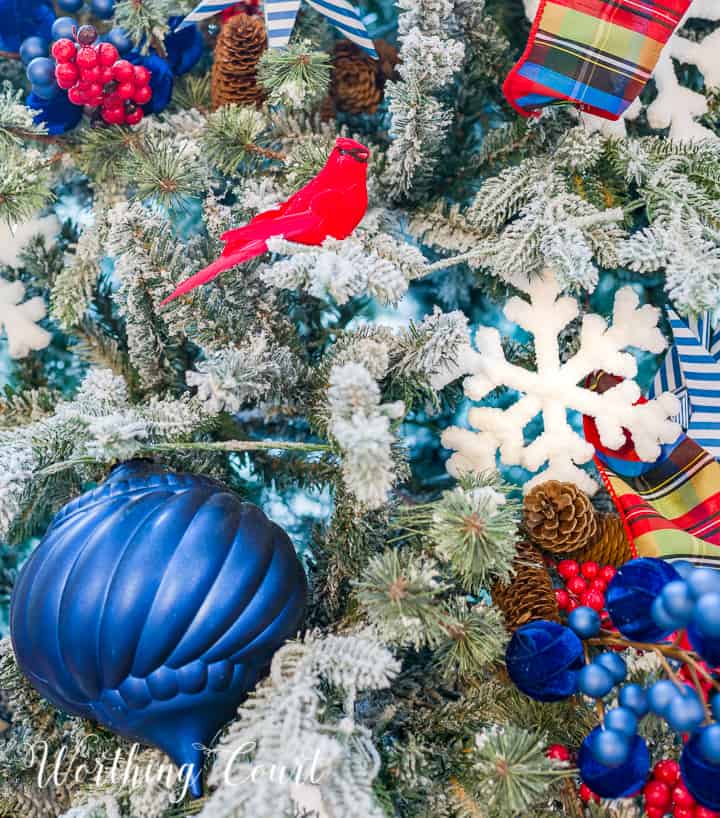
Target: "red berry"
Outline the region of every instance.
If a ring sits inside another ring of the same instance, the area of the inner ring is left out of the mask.
[[[675,818],[694,818],[694,809],[691,807],[686,807],[675,805],[672,814]]]
[[[150,82],[151,72],[143,66],[139,65],[133,67],[134,81],[137,86],[146,86]]]
[[[81,69],[79,73],[82,80],[86,82],[100,82],[101,78],[101,71],[99,65],[94,66]]]
[[[578,596],[587,590],[587,584],[586,580],[579,576],[574,576],[569,580],[567,584],[567,588],[569,592]]]
[[[112,66],[113,78],[120,82],[131,82],[134,77],[133,66],[128,60],[119,60]]]
[[[84,89],[77,84],[68,90],[68,100],[75,105],[82,106],[86,104],[87,99],[87,95]]]
[[[113,81],[112,68],[107,66],[102,66],[100,69],[100,77],[99,81],[104,85],[108,83]]]
[[[657,807],[665,807],[669,805],[671,801],[671,794],[669,786],[661,781],[651,780],[645,786],[643,791],[645,798],[646,805]]]
[[[151,100],[152,96],[152,89],[146,85],[147,86],[136,87],[132,100],[138,104],[145,104]]]
[[[73,62],[76,57],[76,46],[71,40],[64,38],[56,41],[53,45],[51,51],[52,56],[58,64],[63,64]]]
[[[699,805],[694,808],[693,818],[718,818],[719,813]]]
[[[598,575],[599,571],[599,566],[597,562],[591,561],[587,561],[582,564],[580,569],[583,576],[587,579],[593,579]]]
[[[130,125],[136,125],[142,120],[144,116],[144,112],[141,107],[136,109],[136,110],[126,114],[125,117],[126,122]]]
[[[570,613],[580,606],[580,604],[576,599],[572,598],[571,598],[568,604],[566,609],[568,614]]]
[[[696,803],[694,798],[687,789],[683,782],[681,782],[676,784],[672,791],[672,799],[676,806],[681,807],[690,808],[694,807]]]
[[[594,589],[602,593],[606,592],[607,584],[601,577],[596,577],[591,580],[589,585],[590,589]]]
[[[649,818],[663,818],[667,814],[665,807],[659,807],[649,806],[645,805],[645,815]]]
[[[579,791],[579,795],[582,800],[586,802],[593,800],[597,803],[601,802],[600,801],[600,797],[593,792],[587,785],[583,783],[580,787]]]
[[[100,43],[97,49],[99,62],[103,67],[112,67],[119,58],[119,53],[116,47],[110,43]]]
[[[556,602],[560,610],[565,610],[567,607],[570,600],[570,597],[568,593],[565,589],[555,589],[555,596]],[[137,103],[139,101],[135,98],[134,98]]]
[[[561,560],[557,567],[558,572],[560,576],[567,580],[578,575],[580,570],[578,562],[573,560]]]
[[[591,589],[584,593],[581,600],[582,604],[587,606],[597,611],[601,611],[605,606],[605,599],[603,594],[596,590]]]
[[[602,568],[600,572],[600,575],[608,584],[615,575],[617,571],[613,566],[609,566],[609,565]]]
[[[560,761],[570,761],[571,756],[568,748],[560,744],[553,744],[547,749],[546,754],[548,758]]]
[[[653,778],[674,787],[680,775],[680,768],[678,762],[673,759],[664,759],[657,763],[653,770]]]
[[[87,85],[86,93],[89,98],[102,98],[103,90],[102,85],[97,82],[92,82]]]
[[[78,76],[78,72],[74,64],[70,63],[60,63],[56,65],[55,72],[55,77],[60,88],[66,90],[71,88],[76,83]]]
[[[104,121],[109,124],[123,124],[125,121],[125,114],[122,108],[117,107],[115,108],[102,109],[101,115]]]
[[[91,46],[84,46],[78,50],[76,60],[77,64],[80,69],[91,68],[97,64],[98,58],[97,51]]]
[[[132,99],[135,92],[135,85],[131,82],[123,82],[119,84],[116,90],[117,95],[123,100],[127,100]]]

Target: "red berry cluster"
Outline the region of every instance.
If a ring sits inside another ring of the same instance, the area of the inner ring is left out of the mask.
[[[699,805],[690,793],[682,780],[680,767],[677,761],[670,759],[665,759],[655,765],[651,778],[643,789],[645,811],[647,818],[663,818],[670,815],[674,818],[720,818],[720,813]]]
[[[546,757],[559,761],[572,762],[572,757],[570,751],[566,746],[559,744],[553,744],[546,751]],[[598,804],[601,800],[599,796],[590,789],[586,784],[582,783],[578,791],[579,797],[586,803],[592,800]]]
[[[597,562],[590,561],[579,563],[574,560],[562,560],[557,566],[558,573],[565,582],[565,588],[559,588],[555,590],[556,601],[560,610],[569,613],[579,606],[587,606],[601,613],[601,618],[605,621],[608,617],[605,607],[605,593],[608,584],[615,574],[617,570],[611,566],[600,567]]]
[[[68,100],[75,105],[99,108],[102,119],[109,124],[138,124],[145,114],[140,106],[149,102],[152,97],[152,91],[149,84],[151,72],[143,66],[135,66],[127,60],[120,59],[117,49],[110,42],[94,43],[97,35],[94,31],[79,38],[77,43],[69,39],[60,39],[53,44],[51,52],[56,62],[55,75],[59,87],[68,91]],[[80,29],[79,35],[86,29],[91,27],[85,26]]]

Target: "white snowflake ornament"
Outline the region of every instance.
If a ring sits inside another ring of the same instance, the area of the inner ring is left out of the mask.
[[[35,297],[21,304],[25,291],[25,286],[19,281],[11,282],[0,278],[0,329],[4,328],[7,335],[10,356],[17,359],[25,357],[32,351],[43,349],[49,345],[51,338],[50,333],[35,324],[46,316],[45,303],[41,297]]]
[[[514,282],[528,294],[529,301],[516,296],[508,300],[504,310],[506,317],[534,336],[537,367],[533,372],[507,361],[497,329],[480,327],[475,336],[476,351],[468,345],[462,352],[458,363],[464,373],[471,373],[464,381],[465,394],[478,402],[502,384],[521,393],[521,397],[510,408],[472,407],[467,418],[476,432],[456,427],[447,428],[442,437],[444,447],[456,450],[448,463],[448,470],[456,476],[466,472],[482,472],[494,466],[496,450],[505,465],[520,465],[534,472],[548,465],[524,486],[527,492],[536,484],[551,479],[573,482],[590,495],[599,487],[579,465],[591,461],[595,449],[568,424],[567,410],[594,417],[602,443],[612,449],[621,447],[625,440],[624,429],[630,432],[639,457],[650,462],[660,455],[660,444],[674,441],[681,431],[679,425],[668,419],[679,411],[678,399],[668,392],[642,405],[634,405],[642,394],[634,379],[638,368],[634,356],[625,350],[630,346],[656,353],[666,348],[666,341],[657,326],[660,311],[649,305],[640,307],[638,296],[630,287],[621,288],[616,295],[611,327],[597,314],[583,316],[578,352],[562,364],[557,336],[580,313],[576,299],[561,294],[554,272],[548,270],[535,280]],[[578,385],[598,368],[626,379],[602,394]],[[526,446],[524,435],[525,426],[538,415],[542,415],[544,431]]]

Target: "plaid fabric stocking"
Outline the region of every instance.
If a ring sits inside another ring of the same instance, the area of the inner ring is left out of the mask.
[[[658,557],[668,560],[683,559],[720,568],[720,465],[715,458],[691,438],[682,433],[675,442],[662,447],[661,456],[653,464],[639,460],[629,435],[621,450],[609,450],[601,443],[594,420],[586,416],[583,420],[585,437],[596,448],[595,464],[624,521],[633,554],[643,557]],[[596,373],[585,385],[603,393],[622,379],[603,373]]]
[[[541,0],[525,52],[506,79],[503,90],[510,104],[523,116],[537,115],[540,108],[554,104],[575,103],[579,109],[612,120],[618,119],[640,93],[651,76],[664,45],[672,35],[692,0]]]

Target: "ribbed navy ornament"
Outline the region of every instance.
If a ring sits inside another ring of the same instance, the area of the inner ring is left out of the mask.
[[[179,767],[192,764],[192,794],[201,795],[202,746],[207,746],[220,728],[234,716],[238,706],[267,668],[274,652],[299,629],[306,601],[306,578],[288,536],[260,510],[214,481],[198,475],[173,473],[146,461],[133,461],[116,468],[105,483],[69,503],[55,516],[44,538],[22,569],[12,596],[10,621],[13,644],[19,666],[40,694],[66,712],[94,719],[126,738],[155,745],[167,753]]]

